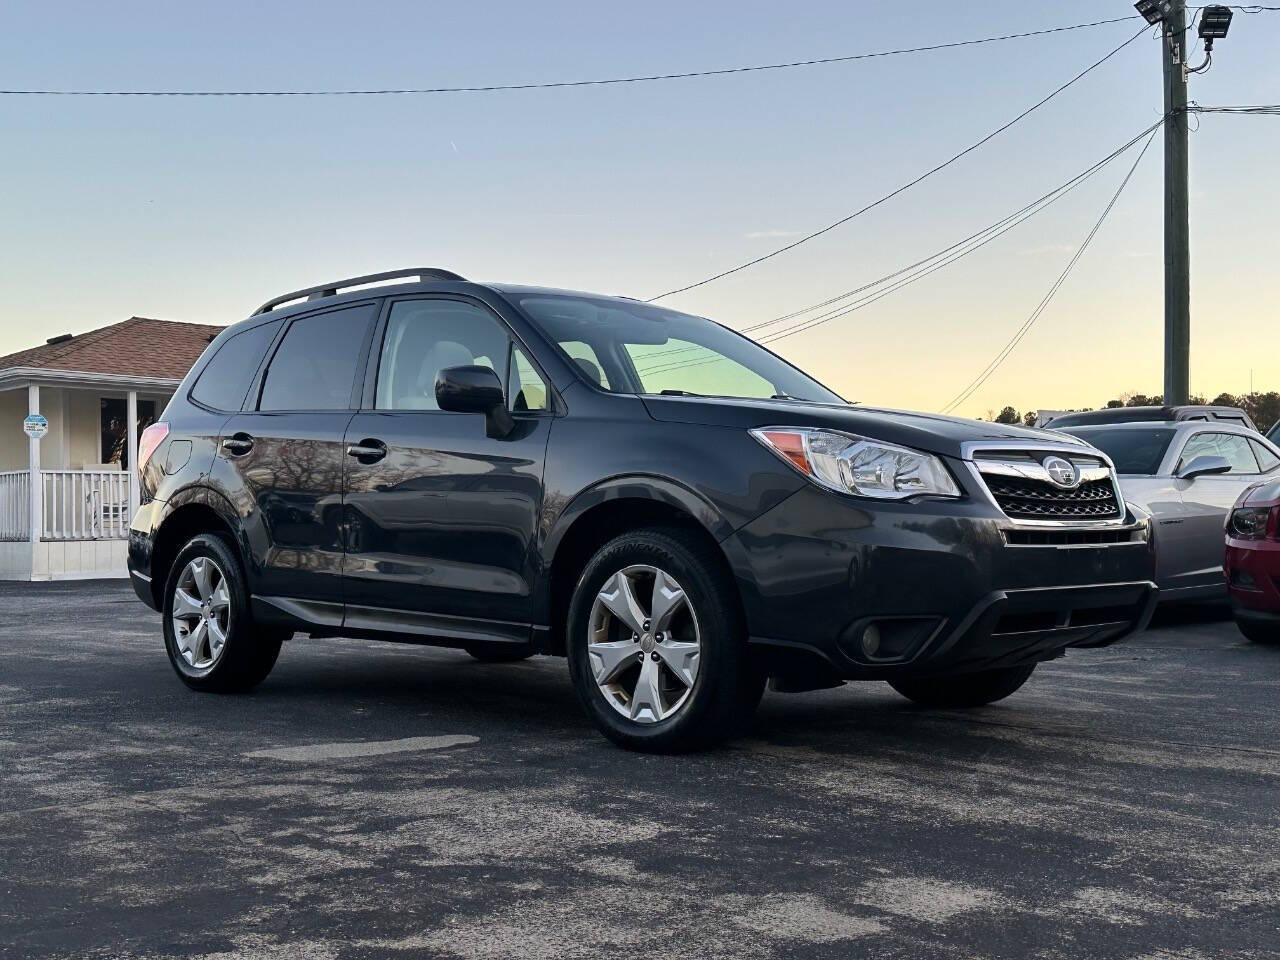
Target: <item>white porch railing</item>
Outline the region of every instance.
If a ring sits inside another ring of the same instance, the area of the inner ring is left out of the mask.
[[[0,541],[26,541],[31,537],[29,532],[31,511],[30,502],[30,474],[28,470],[0,472]]]
[[[42,540],[126,539],[129,531],[129,484],[131,475],[128,471],[58,470],[42,470],[43,518]]]

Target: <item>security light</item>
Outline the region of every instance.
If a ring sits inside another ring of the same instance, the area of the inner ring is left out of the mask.
[[[1233,17],[1233,12],[1229,7],[1220,5],[1212,5],[1204,8],[1201,14],[1198,33],[1200,38],[1206,42],[1206,46],[1210,46],[1215,39],[1221,39],[1226,37]]]
[[[1137,11],[1152,25],[1162,22],[1171,5],[1165,0],[1139,0],[1134,5]]]

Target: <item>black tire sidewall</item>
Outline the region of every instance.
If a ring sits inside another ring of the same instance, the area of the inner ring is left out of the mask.
[[[602,546],[587,565],[573,595],[566,624],[566,645],[571,675],[580,702],[602,733],[617,744],[633,749],[668,753],[710,745],[730,733],[731,724],[759,698],[751,698],[745,635],[732,586],[697,540],[681,531],[643,530],[620,536]],[[639,723],[622,716],[605,698],[596,684],[587,653],[588,623],[595,597],[609,577],[626,566],[648,564],[670,573],[685,591],[697,622],[701,643],[698,675],[688,699],[675,716],[655,723]]]

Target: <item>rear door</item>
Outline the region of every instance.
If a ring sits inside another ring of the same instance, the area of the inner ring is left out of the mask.
[[[1181,560],[1177,586],[1189,587],[1218,585],[1223,582],[1222,567],[1224,556],[1224,529],[1227,514],[1241,492],[1257,480],[1261,471],[1248,439],[1239,434],[1214,432],[1210,429],[1193,434],[1185,443],[1174,469],[1174,476],[1198,456],[1221,456],[1231,464],[1231,472],[1224,474],[1199,476],[1191,479],[1175,481],[1184,504],[1184,533],[1185,553]]]
[[[392,300],[371,350],[365,408],[358,412],[346,431],[349,448],[380,450],[374,457],[351,455],[346,458],[347,626],[391,630],[464,640],[477,637],[527,641],[532,617],[531,584],[536,572],[534,544],[541,501],[544,457],[553,416],[546,381],[500,319],[478,300],[437,296]],[[506,438],[488,438],[483,415],[440,411],[433,391],[439,370],[460,365],[489,365],[503,381],[515,428]]]
[[[250,543],[247,558],[250,589],[261,602],[330,626],[339,626],[342,618],[342,476],[345,463],[344,434],[357,402],[360,377],[377,312],[376,300],[291,317],[243,412],[232,417],[224,426],[217,457],[238,475],[238,489],[245,502],[237,504]]]

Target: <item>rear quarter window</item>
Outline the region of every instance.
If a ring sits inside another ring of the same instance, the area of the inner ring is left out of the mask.
[[[253,378],[267,349],[273,341],[280,326],[281,320],[274,320],[235,334],[220,345],[216,353],[200,374],[190,393],[192,399],[204,406],[221,411],[232,412],[240,410]]]

